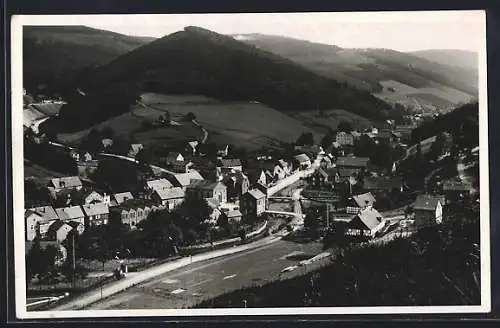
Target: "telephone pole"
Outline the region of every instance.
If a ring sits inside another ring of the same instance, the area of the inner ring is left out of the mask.
[[[75,289],[76,283],[76,265],[75,246],[75,233],[76,232],[72,231],[72,255],[73,273],[73,289]]]

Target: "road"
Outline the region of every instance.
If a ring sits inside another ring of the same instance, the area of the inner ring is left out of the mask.
[[[142,283],[89,306],[85,309],[152,309],[183,308],[193,306],[202,300],[212,298],[218,295],[245,287],[274,280],[288,278],[316,268],[330,260],[329,258],[301,267],[297,267],[289,272],[281,272],[284,268],[296,266],[302,258],[287,258],[287,255],[306,254],[311,257],[321,253],[321,244],[317,243],[300,244],[289,241],[280,240],[271,244],[241,253],[197,263],[161,275],[145,283]]]

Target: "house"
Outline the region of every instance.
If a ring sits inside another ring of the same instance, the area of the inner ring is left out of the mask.
[[[58,208],[54,211],[57,213],[58,219],[59,219],[65,222],[70,222],[70,221],[85,225],[85,216],[80,206],[67,206],[69,207]]]
[[[127,201],[128,200],[134,199],[134,198],[131,192],[121,192],[123,193],[118,193],[113,195],[114,201],[112,204],[114,206],[119,205]]]
[[[367,237],[372,238],[385,226],[385,222],[382,216],[376,209],[370,207],[363,210],[357,214],[352,220],[347,223],[346,228],[346,235],[352,236]]]
[[[217,199],[220,203],[227,203],[227,187],[223,183],[204,180],[192,180],[190,185],[186,189],[186,195],[194,195],[199,198],[203,198],[205,199],[209,198],[213,198]]]
[[[83,178],[87,178],[93,174],[97,169],[99,165],[99,161],[97,160],[92,160],[90,161],[81,161],[77,162],[78,175]]]
[[[72,231],[73,227],[67,223],[61,220],[55,220],[57,221],[53,221],[49,227],[46,239],[52,241],[63,242],[67,237],[70,231]]]
[[[129,157],[136,157],[136,156],[140,151],[144,149],[144,146],[141,144],[131,144],[130,147],[128,154]]]
[[[72,227],[73,231],[75,231],[80,235],[84,232],[85,228],[84,224],[78,222],[72,221],[68,221],[64,223],[66,223],[70,225]]]
[[[184,162],[184,157],[181,153],[177,152],[173,152],[169,153],[166,159],[166,163],[170,165],[176,164],[176,163],[180,162]]]
[[[185,173],[180,173],[172,175],[172,181],[175,185],[184,189],[188,186],[189,186],[192,180],[204,180],[204,179],[198,171],[194,170],[190,170],[189,172]]]
[[[443,183],[443,192],[446,197],[446,203],[456,202],[468,199],[471,195],[474,189],[472,183],[468,181],[459,179],[455,179],[453,180],[448,180]]]
[[[162,179],[156,179],[147,181],[146,184],[146,188],[151,191],[158,190],[156,189],[162,190],[169,189],[173,187],[172,183],[168,180],[164,178],[160,178]]]
[[[338,168],[342,168],[355,169],[359,171],[363,171],[368,169],[370,165],[370,159],[367,157],[345,156],[347,157],[338,157],[335,163],[336,167]]]
[[[72,149],[69,153],[70,157],[74,159],[74,160],[78,162],[79,160],[80,162],[80,154],[76,151]]]
[[[301,154],[294,156],[294,159],[300,168],[301,169],[306,169],[310,168],[312,164],[311,160],[307,155],[302,153],[303,154]]]
[[[94,190],[92,190],[85,192],[82,196],[82,204],[104,203],[109,205],[111,201],[111,197],[105,193],[100,193]]]
[[[85,226],[93,226],[104,225],[108,224],[109,214],[109,208],[107,204],[101,203],[94,204],[88,204],[82,206],[85,217]]]
[[[443,213],[444,197],[440,196],[426,195],[418,195],[413,207],[414,211],[415,225],[419,227],[423,227],[441,223],[443,219]]]
[[[242,217],[242,213],[238,210],[228,210],[230,211],[226,211],[222,212],[222,215],[226,218],[229,223],[236,223],[241,221]]]
[[[370,176],[366,176],[363,180],[363,189],[370,192],[375,193],[390,193],[396,191],[403,192],[403,183],[400,177],[379,176],[375,177]]]
[[[92,161],[92,156],[89,152],[85,152],[83,155],[83,161],[88,162],[88,161]]]
[[[221,159],[219,165],[222,169],[223,172],[229,172],[242,171],[242,164],[240,159]]]
[[[173,188],[159,189],[154,189],[152,196],[152,200],[165,205],[168,210],[172,210],[178,205],[183,202],[185,197],[185,192],[183,188],[177,187],[171,187]]]
[[[106,139],[102,139],[101,142],[102,146],[104,149],[109,148],[113,146],[113,140],[109,138],[104,138]]]
[[[328,180],[331,184],[336,183],[340,183],[348,181],[353,182],[350,180],[355,179],[357,179],[359,174],[359,169],[355,168],[335,167],[334,167],[324,170],[328,175]]]
[[[344,146],[353,146],[354,144],[354,137],[351,133],[342,131],[336,133],[336,141],[339,145]]]
[[[25,217],[25,240],[30,241],[34,240],[37,235],[38,231],[38,226],[39,222],[42,222],[43,220],[42,216],[30,210],[26,210],[24,215]]]
[[[265,212],[266,208],[266,194],[257,188],[250,190],[242,196],[240,203],[243,213],[247,216],[259,217]]]
[[[165,209],[165,206],[161,205],[155,205],[154,203],[141,200],[129,200],[117,206],[110,209],[110,215],[109,219],[122,224],[128,225],[131,229],[135,229],[138,223],[146,219],[149,215],[151,213],[156,211]]]
[[[320,167],[310,176],[311,185],[317,187],[319,187],[327,185],[331,185],[329,179],[329,175],[324,169]]]
[[[250,186],[250,182],[248,177],[241,171],[236,171],[238,172],[228,174],[223,181],[224,184],[227,188],[227,195],[228,199],[239,199],[239,197],[247,192]]]
[[[369,207],[372,207],[376,201],[373,195],[369,192],[363,194],[355,195],[349,198],[346,205],[346,212],[349,214],[356,214]]]
[[[81,181],[79,177],[75,176],[68,176],[70,177],[53,178],[50,185],[56,193],[64,189],[68,189],[81,190],[83,186]]]
[[[38,216],[31,216],[30,221],[30,226],[27,225],[27,229],[29,226],[29,233],[32,234],[33,232],[31,226],[36,218],[35,229],[35,236],[38,232],[42,238],[45,237],[49,227],[52,222],[58,219],[58,216],[56,212],[53,207],[49,206],[42,206],[40,207],[31,208],[28,210]],[[26,233],[28,234],[28,229]],[[27,213],[30,214],[32,213]]]

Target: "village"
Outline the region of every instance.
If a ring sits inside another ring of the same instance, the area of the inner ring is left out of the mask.
[[[114,260],[111,270],[120,277],[129,272],[130,259],[139,257],[164,258],[191,255],[189,250],[210,251],[216,246],[253,241],[270,234],[301,235],[322,239],[335,235],[350,243],[375,243],[409,235],[421,228],[441,224],[446,218],[446,207],[451,204],[479,202],[477,181],[464,172],[478,163],[478,148],[460,149],[445,134],[412,144],[411,131],[422,122],[421,115],[408,116],[405,125],[388,121],[382,126],[357,131],[344,121],[335,132],[319,142],[304,132],[289,149],[272,149],[249,153],[228,145],[211,145],[202,140],[186,140],[161,152],[150,152],[144,145],[131,142],[118,148],[111,132],[101,131],[91,133],[79,149],[64,145],[38,129],[41,122],[49,118],[32,104],[25,107],[25,158],[37,163],[58,162],[63,168],[59,171],[74,173],[42,178],[25,176],[25,226],[27,265],[30,269],[27,283],[34,290],[68,281],[74,282],[77,265],[82,258],[100,260],[103,268],[93,268],[105,276],[105,264]],[[433,152],[428,169],[419,173],[415,171],[415,159]],[[104,246],[102,240],[123,238],[125,230],[127,238],[140,235],[144,240],[134,243],[121,240]],[[166,231],[157,244],[146,240],[155,229]],[[49,254],[48,263],[40,264],[41,254]],[[168,227],[154,226],[163,219],[169,220]],[[68,274],[60,274],[61,268],[69,265]],[[55,103],[44,99],[43,105]],[[150,246],[150,253],[140,249]],[[82,280],[92,272],[88,269]],[[154,248],[163,250],[155,253]]]

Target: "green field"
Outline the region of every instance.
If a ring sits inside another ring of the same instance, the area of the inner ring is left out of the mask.
[[[318,112],[314,111],[310,111],[296,112],[291,115],[301,121],[305,124],[325,134],[331,129],[336,129],[338,123],[345,121],[350,122],[354,128],[360,129],[369,127],[372,123],[371,121],[363,117],[344,110],[337,109],[333,110],[324,110],[324,115],[320,116]]]
[[[305,113],[295,118],[275,110],[263,104],[254,102],[225,102],[198,95],[166,95],[150,93],[142,94],[142,103],[132,107],[130,111],[95,125],[88,129],[73,133],[58,134],[58,139],[63,143],[76,145],[83,138],[94,128],[101,130],[106,127],[111,127],[117,135],[126,137],[134,135],[138,142],[145,145],[174,143],[186,140],[200,140],[203,135],[202,131],[190,122],[185,122],[183,118],[187,113],[191,112],[195,115],[197,120],[209,133],[209,141],[220,145],[225,144],[232,144],[250,149],[257,149],[263,147],[276,147],[282,142],[294,142],[302,132],[312,132],[318,142],[323,137],[323,129],[316,128],[312,119],[306,118],[310,113]],[[167,111],[170,115],[172,120],[180,124],[178,126],[153,128],[145,130],[143,126],[143,121],[153,122]],[[344,111],[333,114],[331,120],[338,121],[337,116],[351,115],[359,117]],[[305,117],[306,124],[301,122]]]
[[[209,140],[218,144],[229,143],[250,148],[271,147],[282,142],[288,142],[295,141],[301,133],[311,131],[319,141],[323,134],[306,126],[299,120],[275,110],[261,103],[245,102],[223,102],[201,96],[193,95],[177,96],[148,93],[142,95],[143,101],[147,106],[152,107],[154,111],[163,110],[168,110],[173,120],[178,120],[191,111],[203,127],[209,131]],[[140,111],[144,114],[144,108]]]

